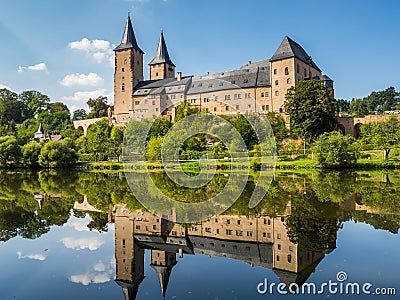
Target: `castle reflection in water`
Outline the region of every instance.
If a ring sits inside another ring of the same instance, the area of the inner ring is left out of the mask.
[[[295,282],[300,286],[305,282],[325,255],[336,248],[336,233],[323,251],[310,251],[302,250],[297,244],[290,242],[285,224],[285,218],[291,214],[291,205],[287,206],[285,214],[274,218],[263,216],[249,218],[244,216],[232,215],[220,215],[209,220],[195,225],[181,225],[164,219],[141,210],[131,211],[122,203],[114,207],[112,216],[115,223],[116,282],[122,287],[126,299],[135,299],[139,287],[145,276],[144,259],[145,250],[149,249],[151,253],[151,266],[157,273],[162,294],[165,295],[170,277],[177,262],[177,257],[181,258],[185,255],[202,255],[224,257],[243,261],[251,265],[272,269],[282,282],[288,284]]]

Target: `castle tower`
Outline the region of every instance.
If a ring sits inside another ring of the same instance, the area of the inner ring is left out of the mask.
[[[160,38],[157,50],[156,55],[153,59],[149,64],[150,68],[150,80],[153,80],[169,78],[175,78],[175,66],[171,60],[168,52],[166,44],[164,38],[163,32],[161,32]]]
[[[172,253],[160,250],[151,250],[151,266],[157,273],[163,297],[165,297],[166,292],[169,281],[170,276],[172,269],[177,263],[176,258],[176,253]]]
[[[116,269],[116,283],[121,286],[126,300],[134,300],[136,296],[140,284],[144,278],[144,250],[137,245],[134,240],[134,220],[130,215],[130,211],[124,206],[117,206],[115,216],[115,247]]]
[[[131,21],[129,14],[128,17],[123,36],[120,45],[114,49],[115,55],[114,89],[114,114],[118,123],[125,123],[128,121],[133,108],[132,99],[134,88],[140,81],[143,81],[143,57],[144,53],[140,48],[137,43]]]

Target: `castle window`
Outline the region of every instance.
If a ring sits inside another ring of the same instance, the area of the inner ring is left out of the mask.
[[[236,109],[239,110],[239,105],[236,105]]]
[[[151,98],[151,99],[155,99],[156,97],[156,95],[152,95]]]
[[[152,101],[152,105],[155,105],[156,103],[156,101]]]
[[[136,225],[136,229],[139,230],[140,230],[140,225]]]
[[[304,67],[304,77],[307,77],[307,71]]]
[[[277,255],[276,260],[279,261],[280,261],[280,257],[281,256]]]
[[[220,233],[218,228],[217,230],[216,228],[216,234],[219,234]]]
[[[200,83],[199,82],[198,87],[202,87],[202,83]]]
[[[297,73],[300,73],[300,68],[298,63],[297,66]]]
[[[135,105],[139,105],[140,103],[140,101],[135,101]]]
[[[269,92],[265,92],[265,97],[269,97]]]
[[[279,96],[279,91],[275,91],[275,96]]]
[[[251,93],[245,93],[245,98],[247,99],[251,98]]]
[[[121,89],[123,91],[125,91],[125,86],[123,82]]]
[[[230,220],[228,218],[227,223],[228,224],[230,224]]]
[[[264,112],[265,109],[265,105],[262,105],[262,109]]]
[[[265,96],[264,92],[261,92],[261,97],[265,97]]]
[[[280,108],[279,111],[281,113],[283,113],[283,108]]]
[[[243,231],[237,230],[236,231],[236,236],[243,236]]]
[[[275,85],[278,85],[279,82],[277,81],[279,80],[275,80]]]
[[[235,84],[235,80],[232,80],[231,83],[234,84]]]
[[[234,94],[234,98],[235,100],[240,99],[241,99],[241,94]]]
[[[208,84],[210,85],[207,87],[212,88],[212,84]]]
[[[240,220],[239,221],[238,219],[237,224],[240,225]]]
[[[232,230],[226,230],[226,234],[228,235],[232,235]]]
[[[278,250],[281,250],[281,244],[278,244],[277,247]]]
[[[221,82],[220,81],[219,86],[223,86],[223,82]]]
[[[125,78],[123,75],[122,77],[123,81]]]
[[[229,111],[229,106],[226,106],[225,109],[227,111]]]
[[[124,68],[122,68],[122,72],[124,72]]]
[[[216,96],[214,98],[216,102],[218,100],[218,96]]]
[[[195,104],[196,103],[196,99],[191,99],[190,102]]]
[[[248,83],[248,79],[244,79],[243,83]]]
[[[124,59],[124,65],[128,64],[127,63],[127,59]]]
[[[247,231],[247,235],[248,237],[252,237],[252,231]]]
[[[292,260],[292,256],[289,254],[287,257],[288,264],[289,262],[290,264]]]
[[[271,238],[271,233],[267,233],[267,238]]]
[[[289,75],[289,72],[288,67],[286,67],[284,73],[286,74],[284,75]]]
[[[230,100],[230,95],[225,95],[225,100]]]
[[[289,251],[293,251],[293,246],[289,246]]]
[[[205,228],[205,230],[207,233],[211,233],[211,228]]]
[[[141,64],[140,63],[138,59],[137,61],[137,65]]]
[[[278,233],[277,235],[277,239],[281,239],[281,234]]]
[[[273,71],[274,75],[277,75],[277,69],[273,69],[275,70]]]
[[[172,235],[175,236],[177,235],[177,232],[176,231],[172,231]]]
[[[217,108],[215,107],[213,109],[215,113],[217,110]]]
[[[290,84],[291,83],[291,79],[289,78],[287,78],[287,84]]]
[[[263,233],[263,237],[265,238],[266,237],[266,233],[264,231]]]
[[[156,72],[156,76],[158,76],[158,72]]]
[[[156,112],[158,112],[159,108],[158,110],[158,106],[156,109]]]

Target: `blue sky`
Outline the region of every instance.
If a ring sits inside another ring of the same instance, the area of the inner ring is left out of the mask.
[[[88,97],[101,94],[109,96],[112,102],[113,80],[112,47],[120,42],[127,16],[130,10],[138,45],[145,51],[145,78],[149,78],[147,64],[154,57],[161,29],[163,29],[170,55],[177,68],[185,75],[197,75],[234,69],[238,68],[249,60],[255,61],[271,57],[286,34],[304,47],[321,69],[335,81],[336,97],[348,99],[366,96],[373,90],[381,90],[393,85],[400,91],[400,2],[395,0],[375,1],[328,1],[302,0],[271,1],[207,0],[200,1],[184,0],[72,0],[67,1],[37,0],[0,0],[0,86],[6,86],[17,92],[32,89],[38,90],[50,96],[52,101],[64,101],[73,109],[84,107]]]

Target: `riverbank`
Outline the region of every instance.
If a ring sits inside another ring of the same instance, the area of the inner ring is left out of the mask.
[[[317,160],[312,158],[311,155],[294,157],[293,159],[286,156],[281,156],[277,157],[276,165],[276,169],[285,170],[298,170],[307,169],[312,170],[321,168],[318,164]],[[377,158],[362,158],[357,161],[357,163],[344,167],[339,168],[342,169],[373,170],[396,169],[400,169],[400,159],[393,159],[385,160]],[[124,165],[120,162],[105,162],[81,162],[76,168],[92,171],[101,171],[103,170],[118,171],[124,170]],[[148,162],[144,162],[130,163],[126,164],[125,169],[135,171],[148,169],[152,170],[163,169],[164,167],[161,161],[150,161]],[[183,170],[184,171],[193,172],[200,171],[199,163],[196,161],[185,161],[180,164]],[[222,171],[228,171],[231,167],[231,162],[226,159],[211,161],[215,163],[216,169]],[[237,161],[233,163],[233,169],[241,170],[249,168],[248,163]],[[178,166],[168,165],[173,168]]]

